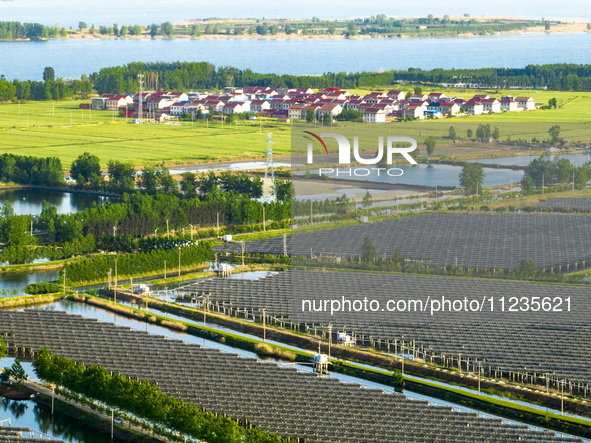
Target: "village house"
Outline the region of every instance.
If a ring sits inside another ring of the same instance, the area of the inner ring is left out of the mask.
[[[306,119],[308,109],[310,108],[310,105],[304,104],[294,104],[289,108],[288,113],[288,117],[291,119]]]
[[[430,101],[435,101],[439,102],[443,99],[447,97],[446,96],[444,93],[438,92],[432,92],[428,94],[428,98],[426,98]]]
[[[517,111],[518,109],[518,102],[513,99],[513,98],[509,96],[504,96],[506,97],[501,98],[500,102],[502,110],[510,112]]]
[[[343,110],[341,106],[337,104],[325,104],[320,107],[317,111],[317,119],[320,120],[327,119],[328,115],[332,118],[336,117],[337,115],[341,114],[342,110]]]
[[[405,99],[405,95],[404,92],[397,90],[392,90],[387,92],[387,96],[396,100],[403,100]]]
[[[161,110],[170,106],[171,106],[171,102],[169,99],[163,98],[160,96],[155,97],[151,96],[146,105],[146,107],[148,111],[154,111]]]
[[[105,110],[106,108],[106,104],[107,98],[105,97],[96,97],[91,99],[91,109],[94,110]]]
[[[426,101],[428,98],[428,96],[424,94],[413,94],[409,99],[412,101]]]
[[[181,115],[186,112],[185,108],[187,104],[188,103],[184,103],[176,102],[170,106],[170,114],[178,116]]]
[[[462,108],[467,115],[480,115],[483,113],[484,107],[482,103],[473,98],[467,102],[463,104]]]
[[[259,113],[264,110],[269,109],[270,109],[271,106],[268,100],[252,100],[250,104],[250,111],[253,112]]]
[[[440,108],[442,115],[457,115],[461,112],[461,107],[458,103],[446,101],[442,101],[441,103],[440,101]]]
[[[363,111],[363,123],[386,123],[386,114],[383,109],[368,108]]]
[[[495,98],[488,98],[486,99],[482,99],[481,102],[483,106],[483,112],[486,113],[500,113],[501,111],[501,105],[499,100]]]
[[[225,104],[222,109],[223,113],[228,115],[232,114],[236,114],[240,113],[245,112],[243,108],[243,103],[241,102],[232,102]]]
[[[531,97],[526,97],[520,96],[513,99],[517,102],[519,110],[525,110],[527,111],[535,109],[535,102],[533,98]]]
[[[129,96],[125,95],[114,95],[107,98],[106,103],[106,109],[112,111],[117,111],[121,108],[125,108],[129,105],[133,103],[133,99]]]
[[[413,104],[412,104],[405,106],[402,110],[402,117],[406,119],[411,118],[419,119],[423,119],[424,117],[424,110],[425,108],[421,105]]]

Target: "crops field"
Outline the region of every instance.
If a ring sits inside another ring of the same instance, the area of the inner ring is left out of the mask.
[[[264,158],[267,147],[267,132],[273,133],[275,155],[288,155],[290,151],[289,125],[267,120],[259,121],[239,121],[237,126],[233,124],[222,127],[220,123],[190,122],[179,125],[152,124],[134,125],[116,116],[110,111],[79,110],[77,101],[58,102],[32,102],[25,104],[10,104],[0,105],[0,153],[8,152],[22,155],[51,156],[60,156],[65,169],[80,154],[87,151],[99,156],[104,166],[110,158],[128,161],[138,166],[160,163],[175,164],[204,163],[240,159]]]
[[[55,102],[34,102],[0,105],[0,154],[6,152],[27,155],[60,157],[66,170],[74,159],[83,152],[87,151],[99,156],[104,166],[111,159],[128,161],[137,166],[164,163],[170,165],[203,163],[264,158],[267,146],[266,141],[268,131],[273,133],[275,156],[286,156],[290,154],[291,125],[264,119],[252,121],[242,120],[235,124],[188,122],[177,125],[156,124],[134,125],[110,111],[91,111],[78,109],[79,100]],[[531,95],[540,103],[546,104],[550,98],[557,97],[559,109],[507,113],[446,119],[385,124],[379,128],[388,128],[388,133],[413,137],[420,143],[430,136],[445,140],[450,126],[454,126],[459,137],[465,137],[468,129],[475,131],[479,124],[486,123],[499,127],[501,134],[500,140],[524,138],[547,139],[550,125],[558,123],[561,127],[561,136],[573,140],[591,141],[591,92],[455,90],[445,89],[445,94],[469,97],[475,93],[486,93],[499,97],[508,93],[515,95]],[[434,88],[423,88],[424,92],[430,92]],[[353,90],[358,94],[368,91]]]

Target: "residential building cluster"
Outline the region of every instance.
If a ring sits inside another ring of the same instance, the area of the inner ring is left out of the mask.
[[[435,118],[464,115],[478,115],[492,113],[527,111],[536,109],[536,103],[532,97],[522,97],[504,96],[499,99],[483,94],[478,94],[467,100],[459,97],[450,97],[440,92],[432,92],[428,94],[414,94],[407,97],[404,92],[397,90],[385,92],[371,92],[362,96],[337,88],[329,88],[316,92],[310,88],[298,88],[292,89],[257,86],[225,87],[221,93],[195,92],[142,92],[141,99],[144,116],[161,120],[186,114],[207,114],[212,111],[220,116],[246,113],[285,121],[306,119],[311,109],[317,121],[330,121],[346,110],[355,110],[363,115],[363,121],[367,123],[382,123],[393,120]],[[108,94],[92,99],[91,109],[100,110],[122,111],[124,115],[137,119],[140,106],[140,93],[114,95]]]

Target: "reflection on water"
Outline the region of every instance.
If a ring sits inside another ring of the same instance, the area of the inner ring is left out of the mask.
[[[95,203],[100,205],[109,200],[113,200],[113,197],[108,197],[93,195],[42,190],[26,190],[9,190],[0,192],[0,207],[6,201],[10,202],[14,208],[15,214],[20,215],[28,214],[37,215],[41,214],[42,208],[42,203],[44,200],[56,207],[59,214],[63,214],[82,211],[90,207]]]
[[[513,157],[483,158],[479,159],[469,160],[469,162],[480,162],[486,164],[511,165],[526,166],[533,160],[540,156],[515,156]],[[579,154],[548,155],[544,156],[545,160],[556,162],[561,159],[567,159],[575,166],[580,166],[587,162],[591,161],[591,153],[583,153]]]
[[[59,274],[59,270],[49,270],[45,271],[25,273],[5,274],[0,275],[0,298],[14,297],[13,290],[17,289],[17,295],[22,295],[25,287],[30,284],[35,283],[52,281],[57,280]],[[4,290],[10,290],[10,294],[3,293]]]
[[[12,427],[22,427],[29,428],[35,431],[58,438],[70,443],[101,443],[110,440],[110,436],[100,433],[79,421],[78,420],[57,412],[52,415],[50,409],[39,405],[32,401],[16,401],[3,398],[0,401],[0,419],[10,418]],[[113,442],[121,442],[124,440],[114,439]],[[3,359],[0,362],[4,366]]]
[[[323,172],[323,176],[329,177],[326,183],[330,184],[330,178],[335,178],[345,180],[371,182],[433,187],[437,186],[452,187],[460,187],[459,177],[462,167],[458,166],[441,164],[433,165],[420,164],[415,166],[405,165],[395,165],[391,168],[401,169],[404,173],[395,170],[389,175],[382,170],[378,171],[376,167],[335,168],[331,173]],[[523,176],[523,171],[517,171],[506,169],[483,168],[485,173],[484,186],[496,186],[520,182]],[[305,175],[307,171],[294,171],[294,175]],[[309,171],[313,174],[319,174],[319,169]],[[400,174],[398,177],[393,174]]]

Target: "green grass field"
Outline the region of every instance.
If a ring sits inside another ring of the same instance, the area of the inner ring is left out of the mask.
[[[267,120],[244,121],[222,127],[220,122],[212,122],[208,125],[204,122],[184,123],[179,126],[159,124],[135,125],[113,116],[113,112],[80,110],[77,101],[58,102],[32,102],[20,105],[14,104],[0,105],[0,153],[6,152],[24,155],[60,157],[66,169],[79,154],[87,151],[99,156],[104,167],[109,159],[129,161],[138,166],[163,162],[170,164],[207,163],[238,159],[264,158],[267,148],[267,132],[273,133],[274,155],[290,155],[290,125]]]
[[[265,157],[267,133],[272,131],[274,143],[273,149],[276,156],[290,156],[290,124],[270,120],[242,121],[222,127],[221,123],[189,122],[178,125],[151,124],[139,125],[130,124],[110,111],[91,111],[78,109],[79,100],[56,102],[34,102],[0,105],[0,153],[7,152],[24,155],[60,157],[66,170],[76,157],[86,151],[98,155],[104,167],[109,159],[128,161],[137,166],[164,162],[169,165],[180,164],[210,163],[243,159],[261,159]],[[546,139],[549,126],[559,124],[562,129],[562,136],[571,140],[591,141],[591,92],[521,91],[471,90],[422,87],[424,92],[442,91],[449,95],[469,97],[476,93],[484,93],[498,97],[509,93],[513,95],[531,95],[539,103],[546,104],[550,98],[557,97],[559,109],[506,113],[490,115],[386,124],[388,133],[415,137],[420,143],[427,137],[445,138],[451,125],[455,127],[459,137],[465,137],[467,129],[475,130],[480,123],[487,123],[500,128],[502,141],[508,138]],[[406,91],[412,88],[410,84],[395,87]],[[374,90],[389,90],[394,86],[370,88]],[[368,91],[359,89],[350,92],[363,93]]]

